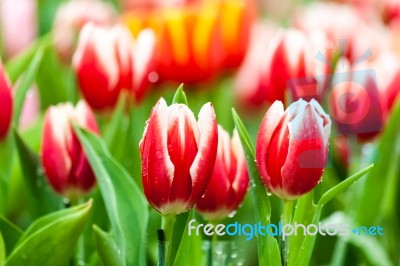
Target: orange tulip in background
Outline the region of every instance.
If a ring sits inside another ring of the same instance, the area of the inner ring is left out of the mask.
[[[122,16],[122,20],[131,30],[135,36],[142,28],[149,27],[156,31],[158,43],[158,70],[161,81],[168,80],[190,84],[209,80],[221,73],[223,69],[229,69],[238,67],[244,58],[250,37],[251,26],[256,16],[254,2],[241,0],[209,0],[205,1],[193,1],[187,2],[177,1],[179,4],[146,8],[128,11]]]

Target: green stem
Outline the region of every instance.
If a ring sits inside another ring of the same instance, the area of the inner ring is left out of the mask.
[[[208,266],[212,266],[213,265],[214,255],[214,248],[217,244],[218,239],[218,235],[217,234],[213,234],[211,238],[210,240],[209,238],[209,244],[207,260],[207,264]],[[216,226],[216,223],[211,223],[215,226]]]
[[[172,265],[171,258],[171,251],[173,231],[175,219],[175,215],[166,215],[162,217],[162,229],[164,230],[165,240],[165,246],[166,244],[165,251],[165,258],[166,266],[170,266],[171,263]]]
[[[282,227],[286,225],[287,224],[291,224],[293,209],[293,201],[289,200],[284,200],[283,209],[283,211],[281,217]],[[283,266],[284,266],[288,265],[288,261],[289,255],[288,257],[289,251],[289,239],[287,235],[284,240],[282,237],[281,248],[281,261]]]
[[[160,228],[157,232],[158,244],[158,266],[165,266],[166,264],[165,258],[166,254],[165,255],[166,249],[166,245],[164,231],[161,229]]]

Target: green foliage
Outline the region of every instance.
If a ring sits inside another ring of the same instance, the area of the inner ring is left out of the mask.
[[[16,131],[14,131],[16,146],[20,161],[20,165],[23,173],[24,183],[27,188],[29,199],[29,206],[34,217],[37,217],[56,210],[63,205],[61,198],[54,193],[46,181],[39,157],[28,147]]]
[[[256,221],[261,221],[266,224],[270,224],[271,208],[269,198],[267,195],[267,188],[263,185],[257,169],[255,158],[255,152],[251,140],[243,123],[240,119],[235,110],[233,110],[233,119],[238,132],[247,163],[249,174],[251,181],[250,189],[252,195]],[[281,262],[278,244],[276,240],[273,236],[267,234],[265,237],[257,237],[259,265],[281,265]]]
[[[110,221],[111,227],[110,237],[105,237],[105,235],[97,231],[97,239],[103,241],[95,243],[97,247],[103,248],[105,244],[113,246],[112,238],[116,244],[120,259],[124,265],[145,265],[146,252],[146,237],[148,218],[148,206],[143,194],[131,177],[111,156],[103,141],[99,137],[79,128],[74,128],[83,146],[97,178],[98,184],[104,200],[106,210]],[[114,253],[110,253],[101,255],[104,264],[115,260]]]
[[[18,241],[12,252],[8,257],[5,265],[9,266],[16,265],[67,265],[68,261],[73,255],[76,243],[89,217],[92,204],[89,200],[87,203],[71,208],[52,213],[37,219],[22,235]]]

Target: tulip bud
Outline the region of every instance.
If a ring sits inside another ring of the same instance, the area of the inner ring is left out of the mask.
[[[312,190],[321,179],[327,160],[329,139],[331,127],[331,119],[314,99],[309,102],[300,99],[289,106],[285,112],[282,102],[276,101],[270,108],[264,117],[259,130],[256,147],[257,166],[264,184],[268,187],[269,191],[284,199],[295,199]]]
[[[124,89],[131,91],[135,100],[140,101],[149,85],[148,75],[153,70],[153,65],[155,42],[155,37],[153,32],[149,30],[143,30],[134,42],[130,32],[124,26],[116,26],[110,29],[102,28],[96,26],[92,24],[86,24],[82,30],[79,39],[78,47],[73,58],[73,64],[76,72],[79,85],[84,97],[92,108],[98,110],[103,110],[114,107],[118,99],[120,91]]]
[[[236,210],[244,198],[248,187],[249,179],[246,163],[243,151],[241,148],[239,137],[235,130],[232,139],[230,137],[228,133],[220,126],[218,126],[218,150],[214,168],[211,179],[204,195],[199,201],[196,206],[197,210],[202,214],[205,219],[213,221],[223,219],[231,213]]]
[[[94,133],[99,132],[94,115],[89,106],[85,102],[80,101],[75,108],[69,103],[60,104],[49,108],[46,113],[44,121],[44,125],[42,138],[41,157],[43,167],[49,182],[55,191],[69,198],[73,198],[78,196],[83,193],[87,192],[95,185],[95,177],[86,157],[83,149],[73,129],[73,123]]]
[[[197,123],[191,110],[184,104],[174,104],[167,106],[165,100],[161,98],[153,109],[140,144],[140,148],[142,164],[142,180],[145,195],[151,206],[164,215],[181,213],[190,210],[205,192],[213,170],[217,151],[218,141],[217,124],[214,111],[211,103],[205,104],[200,110]]]
[[[9,130],[10,125],[11,125],[13,109],[13,99],[12,95],[11,86],[9,82],[3,67],[1,60],[0,61],[0,141],[4,139],[6,136]]]

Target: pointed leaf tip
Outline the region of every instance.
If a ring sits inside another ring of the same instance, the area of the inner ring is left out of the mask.
[[[175,93],[172,102],[172,104],[178,104],[178,103],[187,105],[188,106],[187,98],[185,92],[183,90],[183,82],[178,88]]]

